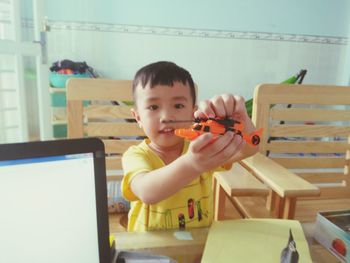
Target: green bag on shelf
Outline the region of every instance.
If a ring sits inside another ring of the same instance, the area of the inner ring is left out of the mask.
[[[304,70],[300,70],[299,73],[298,73],[280,83],[283,84],[295,84],[297,81],[299,85],[300,84],[301,84],[305,75],[306,75],[307,71],[307,70],[302,69]],[[253,97],[245,102],[245,104],[247,111],[248,115],[251,119],[252,115],[253,101]]]

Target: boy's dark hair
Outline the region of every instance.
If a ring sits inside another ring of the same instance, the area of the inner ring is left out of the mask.
[[[152,63],[143,67],[136,72],[133,82],[133,88],[134,100],[135,98],[135,90],[137,86],[140,82],[143,88],[150,84],[150,89],[156,85],[162,85],[173,86],[173,83],[177,81],[183,83],[184,85],[188,84],[190,88],[190,93],[191,93],[193,105],[195,105],[196,101],[196,97],[195,86],[192,78],[189,72],[185,69],[179,66],[172,62],[165,61],[161,61]]]

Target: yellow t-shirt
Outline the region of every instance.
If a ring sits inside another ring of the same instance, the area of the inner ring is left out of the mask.
[[[130,185],[131,179],[137,174],[151,171],[166,166],[158,155],[154,153],[148,145],[149,140],[145,140],[138,145],[130,147],[124,154],[122,160],[124,175],[121,186],[123,197],[132,202],[128,217],[128,231],[147,231],[161,229],[169,229],[180,228],[180,229],[209,226],[212,222],[213,214],[212,181],[212,177],[213,171],[203,173],[175,194],[155,204],[149,205],[142,203],[134,194],[131,190]],[[188,149],[189,142],[185,141],[182,154],[184,154]],[[224,169],[219,168],[215,171]]]

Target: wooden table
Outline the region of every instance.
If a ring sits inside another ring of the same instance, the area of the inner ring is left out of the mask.
[[[174,230],[156,231],[138,233],[136,232],[118,232],[112,234],[115,236],[117,250],[124,250],[141,252],[167,256],[176,260],[179,262],[200,262],[201,257],[203,252],[208,233],[209,228],[195,228],[187,231],[185,231],[190,233],[193,239],[194,240],[180,240],[175,237]]]
[[[194,240],[177,240],[174,235],[174,230],[157,231],[141,233],[131,233],[127,232],[119,226],[115,227],[120,220],[125,220],[116,214],[112,214],[110,217],[110,227],[111,233],[115,235],[117,249],[151,253],[155,254],[168,256],[176,259],[182,262],[200,262],[200,259],[203,252],[208,233],[208,228],[198,228],[188,230],[191,234]],[[337,263],[341,262],[322,246],[312,239],[315,224],[309,223],[303,223],[302,225],[306,238],[308,242],[311,256],[314,263]]]

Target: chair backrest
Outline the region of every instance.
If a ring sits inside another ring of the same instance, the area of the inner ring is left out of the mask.
[[[320,187],[321,191],[321,198],[350,198],[350,185],[349,174],[344,173],[344,167],[346,163],[346,151],[348,147],[347,138],[350,133],[350,87],[341,86],[264,84],[255,88],[252,120],[258,128],[264,128],[259,148],[260,152],[268,156],[280,164],[312,183]]]
[[[344,174],[349,177],[350,175],[350,136],[349,134],[348,141],[348,148],[346,152],[346,161]]]
[[[90,79],[85,78],[81,79],[75,78],[68,80],[66,97],[67,101],[67,114],[68,138],[94,137],[98,137],[102,139],[105,145],[106,157],[106,164],[108,180],[120,180],[122,176],[121,156],[126,149],[132,145],[137,144],[143,139],[144,133],[134,121],[130,111],[133,100],[132,95],[132,80]]]

